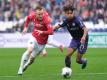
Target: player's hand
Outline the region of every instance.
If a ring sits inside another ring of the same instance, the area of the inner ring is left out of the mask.
[[[80,44],[84,44],[86,39],[86,37],[82,36],[84,37],[82,37],[80,42],[82,43]]]
[[[27,32],[27,28],[24,28],[23,32],[22,30],[22,35],[25,35]]]
[[[43,34],[43,31],[37,30],[35,30],[38,34],[39,35]]]

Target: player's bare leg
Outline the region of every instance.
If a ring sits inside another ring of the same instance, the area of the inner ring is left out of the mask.
[[[62,53],[64,50],[64,46],[58,42],[52,39],[51,38],[48,42],[48,46],[49,45],[59,48],[59,49]]]
[[[82,64],[82,67],[80,68],[85,69],[87,65],[87,59],[84,59],[82,58],[83,54],[77,53],[77,56],[76,61],[78,64]]]
[[[48,53],[46,50],[46,47],[41,53],[42,56],[45,57],[49,54]],[[65,51],[64,50],[64,46],[62,45],[58,46],[57,46],[61,52]],[[54,45],[55,46],[56,48],[56,45]]]
[[[75,51],[76,50],[72,48],[68,48],[67,50],[67,54],[65,58],[65,63],[66,67],[69,67],[70,69],[71,65],[71,57]]]

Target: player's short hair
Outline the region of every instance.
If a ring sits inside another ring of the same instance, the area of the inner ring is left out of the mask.
[[[64,13],[65,12],[70,11],[68,10],[74,11],[76,9],[71,5],[65,5],[63,8]]]
[[[42,10],[44,8],[40,5],[37,5],[35,9],[36,10]]]

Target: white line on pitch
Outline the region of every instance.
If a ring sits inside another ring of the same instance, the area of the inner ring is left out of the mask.
[[[3,77],[11,78],[12,77],[12,78],[17,76],[1,76],[0,75],[1,79]]]
[[[107,75],[107,73],[75,73],[72,75]],[[3,75],[5,76],[0,76],[0,78],[10,78],[19,77],[17,76],[7,76]],[[55,75],[53,76],[57,75],[61,75],[59,74],[48,74],[50,75],[46,74],[48,75],[42,73],[40,76],[48,76],[51,75],[49,76]],[[27,77],[26,74],[25,76]],[[28,77],[30,77],[29,75]],[[23,75],[24,75],[24,74],[23,73]],[[31,75],[31,77],[32,77],[32,76]]]
[[[82,73],[76,74],[76,73],[73,75],[107,75],[107,73]]]

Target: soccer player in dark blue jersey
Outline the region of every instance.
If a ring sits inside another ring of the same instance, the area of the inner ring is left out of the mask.
[[[70,67],[69,68],[71,67],[71,57],[76,50],[77,50],[77,54],[76,61],[78,64],[82,64],[82,67],[80,68],[84,69],[86,67],[87,63],[87,59],[83,58],[85,59],[82,58],[85,53],[87,49],[88,41],[88,29],[86,27],[83,23],[83,22],[80,17],[74,15],[74,8],[71,6],[64,6],[63,10],[64,10],[65,15],[66,19],[62,21],[64,22],[63,23],[58,25],[54,27],[54,30],[58,29],[62,27],[66,27],[72,37],[72,39],[67,50],[67,54],[65,58],[65,63],[66,67]]]

